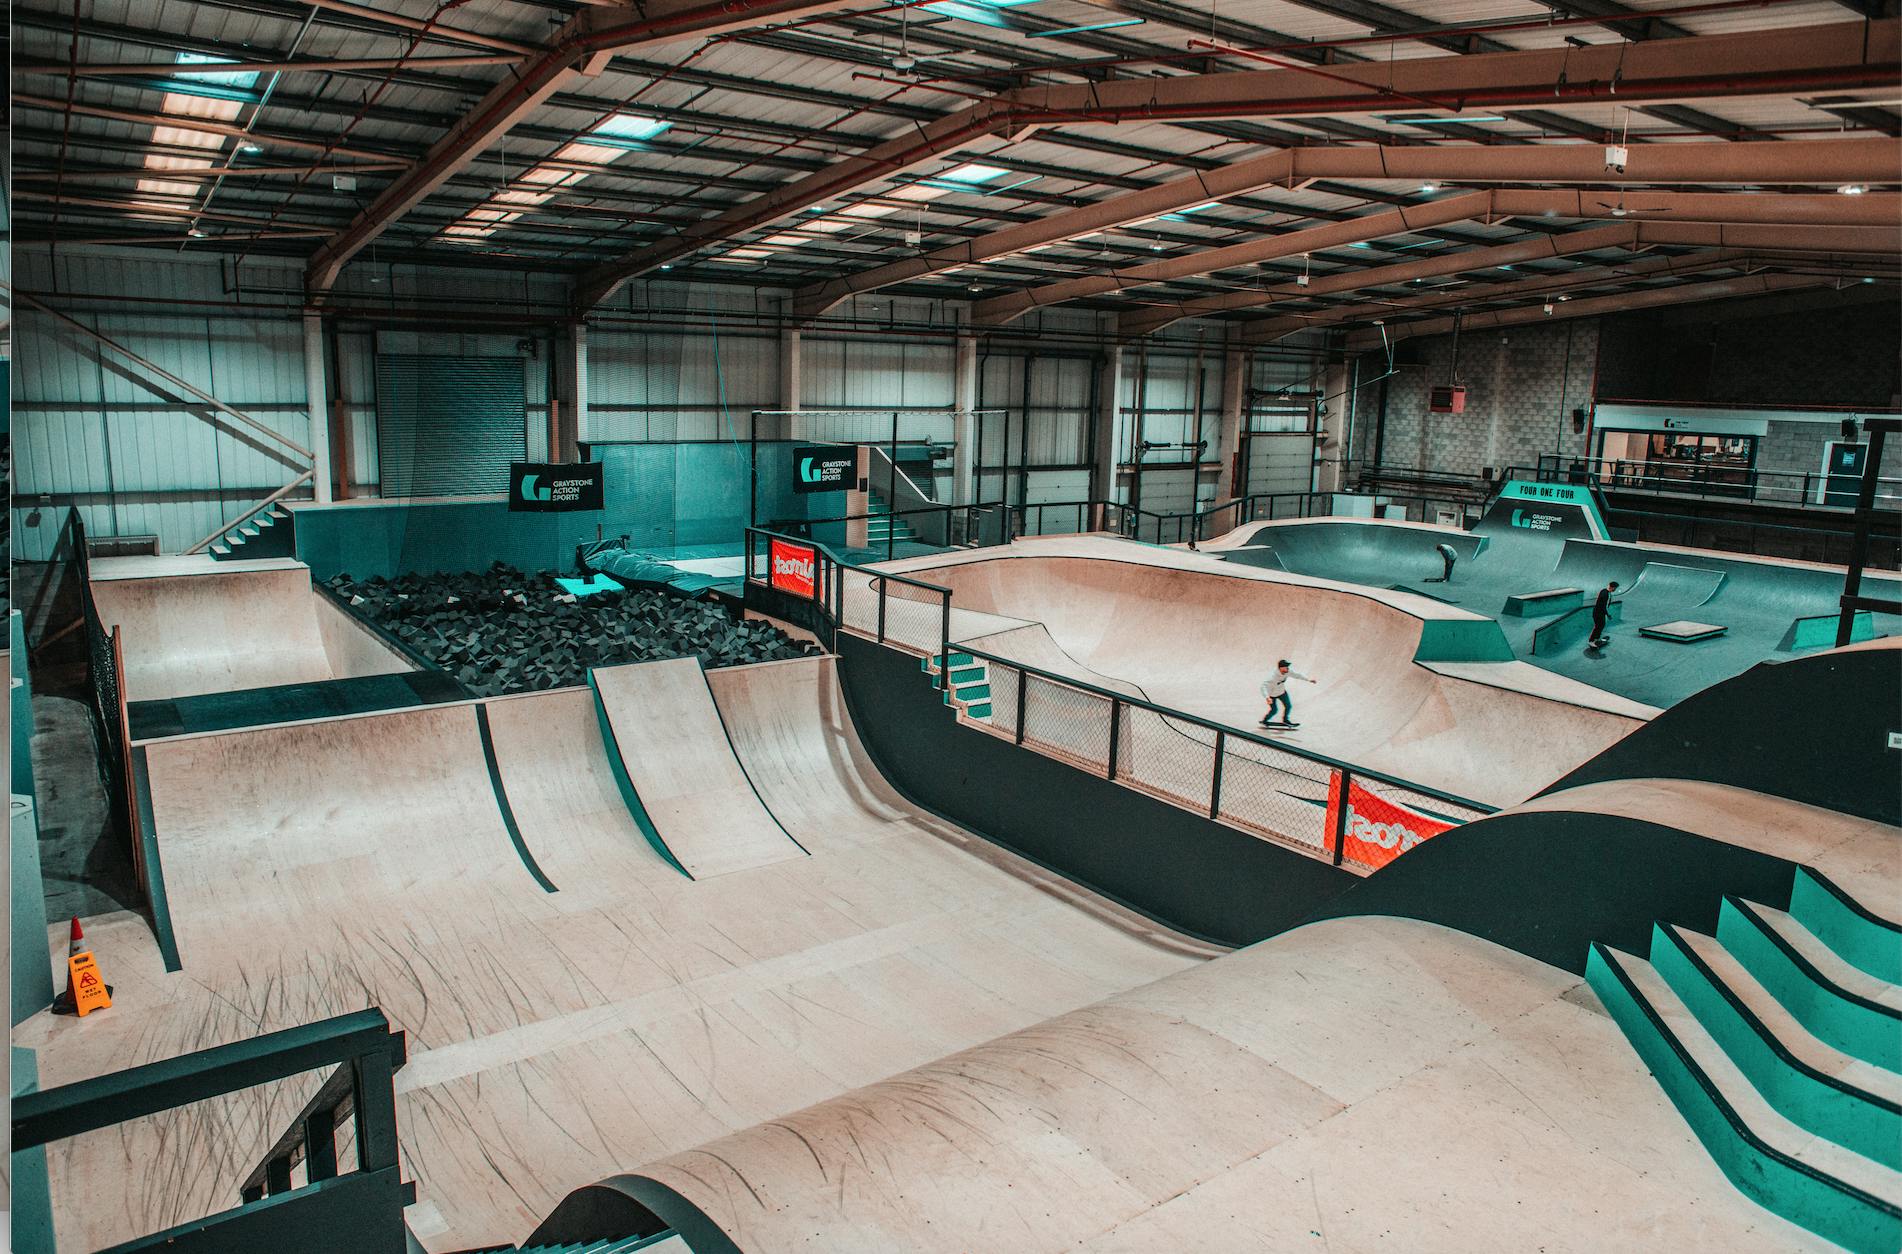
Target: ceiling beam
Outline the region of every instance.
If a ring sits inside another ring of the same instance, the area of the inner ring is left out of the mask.
[[[1891,194],[1845,196],[1834,194],[1619,192],[1609,201],[1610,192],[1501,190],[1468,192],[1413,206],[1373,213],[1348,221],[1278,235],[1117,270],[1107,274],[1070,279],[981,301],[972,306],[972,322],[978,326],[999,327],[1037,308],[1311,252],[1463,221],[1497,222],[1511,217],[1594,219],[1671,215],[1673,222],[1763,223],[1888,226],[1902,220],[1902,196]]]
[[[1129,339],[1153,333],[1181,319],[1270,306],[1277,303],[1393,285],[1499,267],[1526,264],[1619,247],[1684,246],[1752,251],[1777,250],[1821,251],[1836,254],[1902,255],[1902,234],[1890,227],[1834,226],[1733,225],[1650,220],[1617,223],[1496,246],[1470,249],[1388,266],[1315,276],[1306,284],[1286,283],[1263,289],[1232,292],[1121,314],[1118,333]]]
[[[584,311],[599,304],[627,279],[699,249],[913,166],[983,136],[1024,138],[1040,126],[1230,118],[1547,105],[1568,101],[1668,102],[1715,96],[1786,95],[1801,91],[1891,86],[1902,70],[1902,23],[1888,20],[1623,44],[1436,57],[1344,66],[1283,68],[1019,89],[987,98],[730,210],[590,273],[577,285],[575,305]]]
[[[1834,285],[1840,280],[1833,277],[1787,274],[1759,274],[1705,283],[1675,285],[1658,289],[1574,300],[1556,305],[1550,316],[1537,307],[1461,315],[1458,320],[1462,331],[1470,332],[1628,311]],[[1445,317],[1390,325],[1386,328],[1389,341],[1446,333],[1454,330],[1455,318]],[[1351,334],[1347,341],[1348,352],[1366,351],[1382,346],[1379,330]]]
[[[331,289],[345,264],[392,224],[556,94],[579,78],[599,75],[615,52],[647,45],[708,36],[816,14],[865,8],[879,0],[653,0],[638,18],[621,9],[591,8],[582,11],[560,28],[550,48],[525,61],[498,84],[405,174],[392,182],[351,223],[313,257],[306,271],[306,293],[319,296]]]
[[[1852,182],[1879,183],[1901,175],[1894,144],[1883,137],[1783,142],[1635,146],[1623,171],[1606,167],[1603,149],[1595,145],[1544,145],[1493,148],[1432,146],[1290,149],[1234,163],[1100,201],[799,290],[793,296],[792,313],[801,320],[815,318],[850,296],[1098,231],[1124,226],[1212,201],[1318,178],[1457,181],[1461,183],[1832,185]]]

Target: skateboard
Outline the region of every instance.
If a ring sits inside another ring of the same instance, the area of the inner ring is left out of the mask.
[[[1609,637],[1601,637],[1589,640],[1585,646],[1587,651],[1601,651],[1607,647],[1611,642]]]
[[[1266,729],[1292,729],[1300,727],[1300,723],[1278,720],[1271,722],[1258,722],[1257,726]]]

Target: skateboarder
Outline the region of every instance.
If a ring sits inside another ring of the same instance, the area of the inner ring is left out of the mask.
[[[1598,592],[1592,610],[1592,629],[1588,644],[1592,648],[1601,648],[1610,642],[1606,633],[1611,600],[1619,585],[1617,581],[1611,581]]]
[[[1456,550],[1447,543],[1438,543],[1435,548],[1443,563],[1443,574],[1438,578],[1428,578],[1424,582],[1450,583],[1458,555]]]
[[[1275,725],[1297,727],[1291,718],[1292,708],[1291,699],[1287,694],[1288,681],[1292,678],[1311,683],[1317,682],[1307,676],[1292,671],[1290,660],[1282,659],[1277,662],[1276,671],[1263,680],[1260,691],[1267,702],[1267,714],[1259,724],[1264,727]],[[1275,720],[1275,714],[1277,703],[1281,709],[1281,720]]]

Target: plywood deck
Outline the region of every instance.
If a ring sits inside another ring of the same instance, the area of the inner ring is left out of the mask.
[[[811,659],[728,673],[719,681],[734,744],[788,830],[814,839],[814,853],[694,882],[661,860],[622,804],[586,689],[486,702],[500,776],[526,846],[558,892],[544,892],[517,855],[494,801],[472,703],[169,741],[150,747],[153,803],[184,971],[164,973],[143,922],[128,914],[87,921],[115,994],[112,1010],[81,1022],[42,1015],[20,1026],[15,1039],[39,1049],[43,1082],[52,1085],[374,1004],[410,1035],[411,1062],[398,1076],[403,1167],[420,1192],[407,1218],[426,1247],[439,1252],[521,1240],[569,1190],[1191,966],[1212,953],[905,806],[872,772],[845,716],[829,659]],[[56,1144],[49,1157],[61,1249],[90,1249],[233,1204],[235,1186],[317,1083],[315,1076]]]

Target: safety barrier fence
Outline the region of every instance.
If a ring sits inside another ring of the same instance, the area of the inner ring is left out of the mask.
[[[124,643],[118,626],[106,627],[93,597],[88,540],[80,510],[71,508],[66,529],[82,613],[82,627],[86,641],[89,708],[99,752],[100,776],[108,799],[115,834],[127,849],[136,884],[147,885],[145,846],[137,806],[133,804],[132,748],[125,680]]]
[[[1796,506],[1853,509],[1861,478],[1859,474],[1830,475],[1820,471],[1780,471],[1698,462],[1643,461],[1623,459],[1586,459],[1543,454],[1536,467],[1514,467],[1507,475],[1545,482],[1595,482],[1605,489],[1711,499],[1743,500]],[[1879,477],[1874,500],[1878,508],[1902,508],[1902,478]]]
[[[841,629],[935,662],[941,675],[950,672],[954,655],[973,657],[986,665],[992,714],[969,725],[1232,827],[1359,871],[1370,871],[1437,831],[1489,814],[1495,807],[1344,762],[1292,745],[956,642],[951,590],[900,574],[854,568],[810,540],[749,528],[745,569],[748,583],[812,602],[834,645]]]
[[[15,1153],[175,1109],[278,1083],[317,1070],[334,1069],[252,1174],[237,1189],[233,1208],[113,1247],[115,1254],[163,1250],[176,1254],[223,1254],[268,1249],[274,1254],[318,1254],[345,1249],[373,1254],[402,1254],[407,1247],[402,1208],[414,1200],[412,1187],[400,1181],[393,1073],[404,1063],[404,1041],[379,1010],[368,1009],[12,1098],[12,1134]],[[339,1132],[355,1150],[355,1170],[339,1171]],[[44,1229],[39,1223],[22,1228],[16,1215],[16,1240]],[[22,1254],[41,1254],[31,1244],[21,1244]]]

